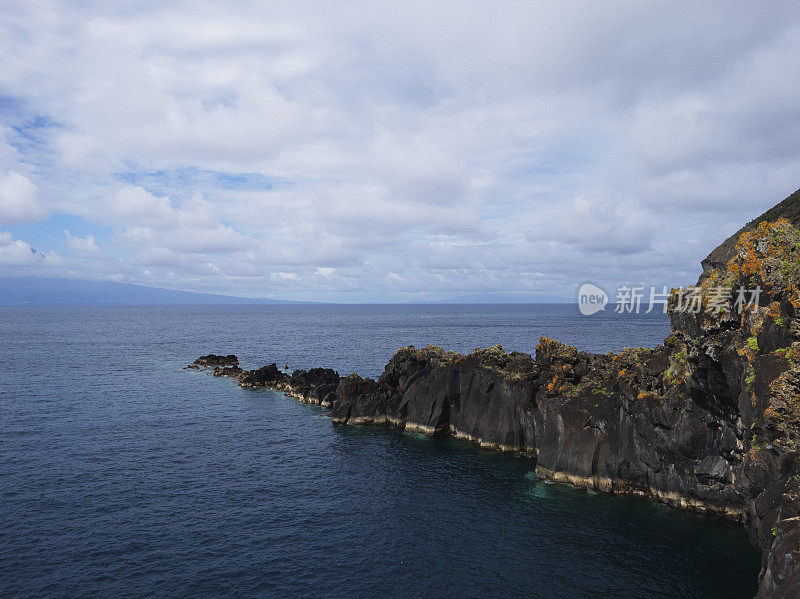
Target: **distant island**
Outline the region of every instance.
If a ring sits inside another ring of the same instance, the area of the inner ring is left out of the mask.
[[[388,425],[431,434],[449,434],[501,451],[517,452],[533,458],[538,476],[607,492],[634,494],[679,507],[741,520],[763,558],[757,597],[800,597],[800,190],[738,232],[703,260],[703,274],[686,299],[687,290],[674,290],[667,305],[673,332],[658,348],[628,348],[618,354],[591,354],[543,337],[534,357],[495,346],[464,355],[432,346],[402,348],[392,357],[378,381],[321,368],[286,373],[273,364],[254,370],[242,370],[235,355],[206,355],[188,367],[213,370],[214,375],[235,377],[242,387],[264,387],[280,390],[303,401],[327,406],[334,423]]]
[[[64,306],[83,305],[87,306],[126,305],[246,305],[312,304],[327,303],[322,301],[290,300],[267,298],[255,298],[167,289],[136,284],[84,279],[23,277],[0,277],[0,306]],[[440,303],[445,304],[558,303],[563,302],[563,296],[540,294],[475,292],[470,294],[445,297],[433,300],[420,300],[408,299],[395,303],[414,304]]]
[[[41,278],[0,278],[0,306],[89,305],[149,305],[226,304],[277,304],[308,303],[264,298],[249,298],[174,290],[118,282],[69,279]]]

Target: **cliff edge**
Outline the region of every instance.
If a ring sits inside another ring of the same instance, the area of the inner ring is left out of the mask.
[[[800,227],[800,189],[744,226],[718,246],[701,262],[703,269],[700,279],[700,283],[715,269],[722,269],[734,255],[736,243],[741,234],[752,231],[763,222],[773,222],[782,218],[788,220],[794,227]]]

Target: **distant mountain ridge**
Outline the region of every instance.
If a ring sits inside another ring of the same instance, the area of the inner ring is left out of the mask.
[[[223,295],[181,291],[117,282],[67,279],[21,278],[10,278],[0,277],[0,306],[90,305],[169,305],[192,304],[279,304],[306,303],[264,298],[247,298]]]

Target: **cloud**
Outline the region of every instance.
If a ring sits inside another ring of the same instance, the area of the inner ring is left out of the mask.
[[[95,238],[92,234],[89,234],[84,238],[72,235],[69,230],[64,230],[67,245],[72,252],[79,256],[88,257],[97,257],[101,252],[100,248],[96,245]]]
[[[57,266],[61,261],[60,257],[54,253],[42,253],[33,248],[30,244],[20,240],[15,240],[10,232],[0,232],[0,267],[23,267],[44,268],[52,266]]]
[[[17,166],[19,159],[19,153],[9,142],[9,138],[13,135],[13,130],[0,124],[0,171],[4,170],[8,170]]]
[[[555,224],[551,241],[573,245],[580,250],[618,255],[629,255],[650,249],[655,226],[653,222],[646,218],[641,208],[633,202],[615,198],[578,196]]]
[[[37,199],[38,193],[37,186],[28,178],[15,171],[11,171],[4,173],[0,173],[0,224],[24,224],[41,220],[46,217],[46,212]]]
[[[106,203],[107,212],[101,216],[106,223],[138,227],[146,226],[155,229],[173,227],[177,222],[178,216],[171,206],[169,197],[158,197],[138,186],[127,186],[116,191]]]
[[[104,222],[124,229],[119,236],[120,240],[132,248],[149,246],[154,247],[161,246],[168,249],[191,254],[218,253],[228,253],[242,251],[253,246],[246,238],[229,226],[220,223],[213,204],[196,195],[188,199],[178,208],[174,208],[169,197],[157,196],[138,186],[126,186],[113,193],[107,203],[108,210],[101,217]]]
[[[651,277],[650,284],[683,284],[695,277],[700,257],[739,226],[800,186],[800,90],[800,6],[784,1],[768,12],[755,5],[660,3],[509,2],[499,5],[440,2],[242,5],[235,11],[207,3],[109,3],[68,7],[55,3],[19,3],[0,16],[0,53],[16,57],[0,71],[0,151],[0,224],[23,224],[56,213],[81,218],[82,237],[66,236],[70,273],[251,295],[299,293],[310,299],[338,298],[391,299],[405,293],[451,295],[454,291],[497,290],[570,296],[576,282]],[[62,241],[63,226],[53,226],[53,245]]]

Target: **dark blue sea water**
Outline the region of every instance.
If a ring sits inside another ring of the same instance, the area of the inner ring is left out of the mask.
[[[332,426],[323,409],[301,404],[270,391],[241,389],[231,381],[181,369],[200,354],[234,352],[251,367],[274,361],[291,367],[332,366],[341,372],[377,375],[397,346],[434,343],[462,351],[495,343],[531,353],[542,334],[597,352],[660,343],[670,330],[663,315],[580,317],[573,306],[303,306],[2,308],[0,318],[0,597],[548,597],[750,597],[755,593],[759,559],[739,526],[635,499],[598,494],[534,480],[529,460],[489,452],[463,442],[407,435],[394,430]]]

